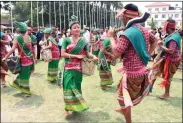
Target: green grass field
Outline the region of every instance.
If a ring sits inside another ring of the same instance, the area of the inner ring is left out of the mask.
[[[21,93],[13,88],[9,87],[5,88],[1,88],[1,121],[4,122],[75,122],[89,122],[93,123],[102,122],[116,122],[114,123],[124,122],[124,118],[113,110],[117,106],[119,106],[117,101],[115,92],[118,82],[122,75],[115,70],[122,64],[118,63],[115,67],[112,67],[114,82],[110,91],[105,91],[101,90],[100,85],[100,80],[98,71],[96,70],[94,76],[84,77],[82,85],[83,95],[85,99],[89,105],[89,110],[81,113],[72,114],[65,117],[64,114],[63,90],[54,85],[51,84],[46,81],[47,63],[40,62],[36,65],[36,69],[30,80],[30,84],[33,95],[29,98],[22,97]],[[157,97],[162,94],[163,94],[164,90],[160,88],[157,84],[159,83],[160,79],[156,82],[152,93],[148,96],[138,105],[132,108],[132,121],[135,122],[182,122],[182,71],[178,70],[172,82],[170,94],[171,97],[167,100],[162,100]],[[12,77],[7,76],[7,81],[12,81],[14,75],[10,74]]]

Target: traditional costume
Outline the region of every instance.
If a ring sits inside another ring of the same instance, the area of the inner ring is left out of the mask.
[[[91,45],[92,45],[91,48],[92,46],[92,50],[93,56],[94,54],[97,58],[100,50],[100,35],[99,35],[96,33],[100,30],[96,29],[94,29],[93,31],[97,34],[92,34],[91,42],[92,40]]]
[[[112,85],[113,81],[113,79],[111,69],[111,59],[112,61],[111,57],[106,54],[100,50],[99,55],[99,59],[100,59],[99,61],[98,68],[101,81],[101,87],[104,86],[108,85]],[[112,51],[110,43],[110,39],[108,38],[106,38],[103,42],[103,47],[106,51],[107,52],[111,53]]]
[[[34,69],[33,51],[31,37],[30,37],[26,42],[23,38],[21,34],[17,36],[16,39],[18,42],[18,52],[20,56],[21,70],[21,72],[17,75],[16,79],[12,82],[10,82],[10,86],[11,86],[22,92],[26,94],[31,94],[30,89],[29,81],[31,73]],[[21,22],[17,22],[19,32],[26,32],[27,30],[27,25],[25,23]]]
[[[3,59],[7,53],[7,51],[6,47],[4,43],[0,42],[0,49],[1,47],[0,52],[0,65],[1,69],[0,76],[2,86],[6,87],[5,82],[6,84],[5,77],[7,74],[8,69],[6,64],[4,64],[6,63],[2,61],[2,57]],[[0,32],[0,40],[6,40],[6,38],[3,32]]]
[[[128,26],[128,23],[132,23],[129,21],[126,26],[126,29],[122,34],[117,42],[115,50],[121,53],[123,61],[123,72],[124,72],[123,76],[119,82],[118,87],[117,85],[118,99],[119,103],[122,109],[126,109],[125,108],[134,106],[138,104],[142,101],[144,97],[148,95],[150,86],[148,79],[148,75],[149,71],[146,66],[147,66],[150,56],[148,52],[147,53],[150,43],[152,43],[156,40],[155,36],[151,34],[143,27],[139,24],[138,23],[134,24],[131,24],[131,26]],[[118,16],[122,15],[130,18],[134,18],[139,16],[139,12],[125,9],[124,9],[120,12],[119,12],[117,16]]]
[[[46,43],[47,45],[50,40],[52,44],[52,47],[50,49],[52,53],[52,59],[48,64],[48,69],[47,80],[51,82],[56,82],[58,71],[58,67],[60,56],[58,45],[58,44],[55,39],[51,36],[49,36],[47,40],[46,38],[47,43]],[[52,30],[52,28],[47,28],[44,30],[44,34],[51,34]]]
[[[88,109],[88,106],[82,95],[81,85],[83,77],[81,65],[81,59],[74,58],[70,59],[69,58],[65,58],[65,62],[63,78],[63,88],[64,94],[65,110],[68,111],[80,112],[84,111]],[[67,37],[69,38],[65,38],[62,45],[62,49],[65,49],[67,53],[75,55],[84,55],[86,51],[88,51],[87,43],[86,42],[84,38],[80,38],[77,44],[73,43],[71,40],[71,38]],[[75,16],[72,16],[72,22],[70,23],[70,27],[71,29],[72,25],[79,22],[77,21]]]
[[[166,52],[162,49],[160,50],[162,50],[156,57],[153,64],[153,67],[150,73],[150,77],[151,81],[155,81],[156,78],[161,76],[163,77],[163,81],[160,83],[158,84],[162,87],[166,87],[172,80],[173,76],[176,72],[181,61],[181,51],[180,53],[181,47],[180,48],[181,42],[181,37],[179,33],[177,32],[173,32],[173,33],[169,35],[164,39],[164,43],[163,46],[176,52],[172,53],[174,54],[170,54]],[[164,31],[166,31],[167,27],[176,29],[175,28],[176,25],[174,23],[166,22],[164,26]]]

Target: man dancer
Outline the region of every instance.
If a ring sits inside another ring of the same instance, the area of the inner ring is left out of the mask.
[[[157,76],[162,75],[163,79],[163,81],[159,84],[160,86],[165,88],[165,93],[159,97],[162,99],[170,98],[169,97],[170,85],[174,74],[175,74],[180,64],[181,60],[181,47],[180,49],[181,41],[181,37],[179,33],[175,31],[176,25],[176,24],[175,20],[167,20],[165,23],[164,28],[164,32],[167,33],[167,37],[164,39],[164,43],[161,41],[158,42],[159,47],[163,50],[162,51],[157,57],[154,62],[152,72],[150,73],[155,74],[151,76],[152,78],[152,83],[153,85],[155,81]]]
[[[125,118],[127,123],[131,123],[131,107],[136,105],[141,102],[146,95],[148,95],[150,86],[148,79],[148,75],[149,71],[146,67],[147,64],[150,57],[150,54],[154,51],[156,44],[157,40],[156,37],[143,27],[139,24],[133,24],[131,27],[127,28],[124,32],[120,37],[116,45],[113,35],[113,30],[111,29],[109,30],[108,35],[110,38],[112,49],[114,54],[116,58],[122,56],[123,60],[123,69],[124,73],[122,78],[119,83],[117,89],[118,95],[118,99],[120,106],[121,107],[114,109],[118,112],[122,114]],[[136,5],[132,4],[127,4],[122,11],[119,12],[116,17],[118,18],[122,15],[122,20],[125,26],[126,26],[128,22],[132,19],[136,17],[139,17],[140,14]]]

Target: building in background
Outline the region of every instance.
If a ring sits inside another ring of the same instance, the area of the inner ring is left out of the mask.
[[[174,5],[176,6],[171,6],[170,4],[159,2],[155,2],[157,3],[153,3],[145,6],[147,10],[145,11],[148,11],[151,15],[151,17],[146,21],[145,25],[146,27],[150,27],[150,26],[152,22],[152,17],[155,24],[156,29],[157,28],[162,27],[164,23],[166,20],[171,18],[175,20],[177,24],[177,28],[180,28],[182,25],[182,8],[178,6],[178,4]]]

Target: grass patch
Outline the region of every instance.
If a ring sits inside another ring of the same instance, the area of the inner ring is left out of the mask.
[[[35,73],[31,77],[30,82],[31,90],[34,94],[29,98],[25,98],[21,96],[20,92],[9,86],[6,88],[1,88],[1,121],[4,122],[90,122],[94,123],[103,122],[124,122],[124,118],[113,110],[118,104],[115,91],[119,80],[121,78],[121,74],[116,72],[116,69],[122,65],[119,63],[114,67],[112,67],[112,71],[114,82],[110,91],[105,91],[101,90],[100,86],[100,82],[99,73],[96,68],[94,75],[90,76],[84,76],[82,84],[83,95],[86,101],[89,105],[89,110],[85,112],[81,113],[77,113],[70,115],[66,117],[63,115],[64,111],[63,90],[54,85],[51,84],[46,81],[47,69],[48,64],[43,62],[39,62],[36,66]],[[160,79],[157,80],[153,89],[153,93],[148,96],[138,105],[132,108],[132,116],[133,122],[181,122],[182,120],[182,75],[181,71],[177,71],[172,82],[171,87],[171,91],[170,96],[172,97],[167,100],[162,100],[157,97],[162,94],[164,90],[157,85],[160,81]],[[14,75],[9,74],[11,75],[11,77],[7,77],[7,81],[11,82]],[[60,65],[62,64],[60,61]]]

